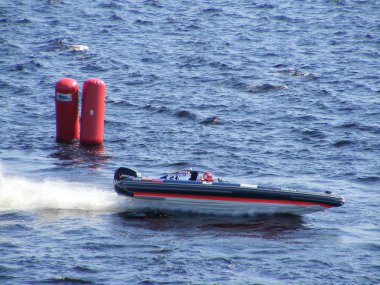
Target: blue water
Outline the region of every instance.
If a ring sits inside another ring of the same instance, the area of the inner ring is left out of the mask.
[[[380,107],[380,32],[379,1],[243,1],[59,1],[4,0],[0,5],[0,284],[380,284]],[[196,215],[152,216],[128,211],[128,202],[115,194],[112,188],[112,172],[119,166],[128,166],[150,176],[187,167],[212,170],[216,175],[233,181],[279,185],[296,188],[329,190],[346,198],[344,207],[301,217],[276,216],[231,218]],[[75,78],[81,86],[87,78],[100,77],[107,85],[104,145],[98,149],[55,142],[54,85],[62,77]]]

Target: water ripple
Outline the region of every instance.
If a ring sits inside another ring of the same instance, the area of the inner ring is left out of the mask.
[[[316,1],[310,5],[301,1],[268,3],[264,1],[200,2],[145,0],[140,2],[112,0],[90,1],[18,1],[5,1],[0,10],[0,167],[0,216],[1,248],[0,283],[13,284],[72,283],[117,284],[246,284],[318,283],[335,284],[378,284],[378,212],[380,115],[379,110],[380,79],[378,65],[380,36],[377,1]],[[173,216],[160,213],[132,213],[128,199],[119,200],[113,190],[112,172],[121,165],[139,169],[148,177],[181,168],[208,169],[231,181],[283,185],[304,189],[328,189],[347,198],[344,207],[297,219],[290,217],[258,217],[242,220],[200,216]],[[102,78],[107,84],[104,141],[102,147],[88,148],[76,142],[69,145],[56,143],[54,88],[56,81],[63,77],[75,78],[81,88],[88,77]]]

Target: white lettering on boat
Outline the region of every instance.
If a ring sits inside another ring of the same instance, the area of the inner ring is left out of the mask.
[[[245,184],[240,184],[240,187],[251,188],[257,189],[259,187],[257,185]]]
[[[292,192],[296,192],[298,191],[292,188],[281,188],[282,191]]]

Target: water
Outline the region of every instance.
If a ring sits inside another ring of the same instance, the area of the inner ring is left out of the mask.
[[[259,1],[139,1],[4,1],[0,5],[0,253],[0,284],[380,284],[380,233],[379,229],[380,153],[380,77],[379,66],[380,48],[379,1],[293,1],[286,3]],[[302,217],[283,216],[232,218],[195,215],[157,216],[128,212],[128,201],[116,195],[112,188],[112,172],[119,166],[129,166],[149,176],[186,167],[214,170],[215,174],[230,180],[300,188],[329,190],[346,198],[346,206]],[[107,83],[107,93],[104,145],[98,148],[59,144],[55,140],[54,83],[61,77],[73,77],[81,86],[86,78],[99,77]]]

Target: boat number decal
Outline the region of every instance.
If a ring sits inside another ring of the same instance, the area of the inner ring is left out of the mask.
[[[281,188],[282,191],[292,192],[296,192],[298,191],[292,188]]]

